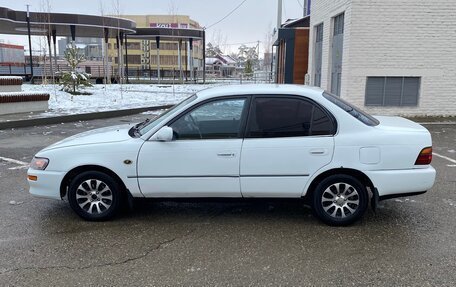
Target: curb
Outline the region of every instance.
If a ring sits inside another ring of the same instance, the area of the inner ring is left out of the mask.
[[[97,112],[72,115],[67,115],[52,117],[42,118],[38,118],[23,120],[4,122],[0,122],[0,130],[5,129],[18,128],[47,125],[80,121],[101,119],[126,116],[140,113],[148,111],[152,111],[156,110],[167,109],[174,105],[161,105],[163,106],[158,106],[139,108],[120,110]]]

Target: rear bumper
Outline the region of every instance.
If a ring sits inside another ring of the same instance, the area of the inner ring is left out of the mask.
[[[57,172],[49,171],[43,170],[45,171],[29,169],[27,173],[28,175],[32,175],[37,176],[37,180],[33,181],[28,179],[28,182],[30,187],[29,192],[33,195],[39,197],[54,199],[61,199],[60,194],[60,185],[65,175],[65,172]]]
[[[366,171],[365,173],[371,180],[378,191],[379,199],[381,200],[391,198],[406,196],[417,195],[423,193],[428,190],[431,189],[435,182],[436,172],[432,166],[428,166],[430,167],[418,169],[396,170]]]

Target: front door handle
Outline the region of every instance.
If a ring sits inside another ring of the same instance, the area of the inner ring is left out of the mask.
[[[327,151],[326,149],[312,149],[311,151],[310,149],[310,154],[315,155],[324,155],[328,152]]]

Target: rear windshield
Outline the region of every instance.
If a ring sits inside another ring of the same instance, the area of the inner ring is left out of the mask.
[[[348,113],[360,121],[369,126],[375,126],[379,124],[380,123],[377,119],[356,107],[338,97],[338,96],[332,94],[325,91],[323,95],[326,99],[330,101]]]

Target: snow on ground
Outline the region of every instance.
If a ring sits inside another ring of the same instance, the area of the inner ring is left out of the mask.
[[[81,91],[92,93],[92,95],[78,95],[74,96],[68,93],[61,91],[59,85],[37,85],[23,84],[21,89],[25,92],[48,92],[50,95],[49,106],[49,110],[39,116],[53,116],[86,113],[124,109],[157,106],[177,103],[196,92],[217,85],[197,85],[193,84],[171,85],[131,84],[119,85],[95,85]]]

